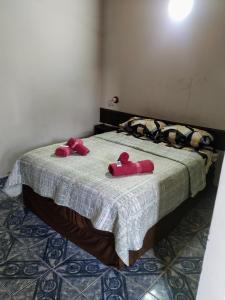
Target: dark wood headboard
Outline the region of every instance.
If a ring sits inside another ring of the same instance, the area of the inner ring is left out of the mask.
[[[133,116],[135,115],[133,114],[127,113],[104,108],[100,108],[100,122],[105,123],[112,125],[117,126],[121,123],[124,122]],[[180,123],[179,121],[179,124],[183,125],[187,125],[201,129],[205,130],[212,134],[214,137],[214,146],[216,149],[224,151],[225,149],[225,131],[217,129],[202,127],[185,123]],[[162,121],[169,124],[176,124],[177,122],[167,120],[159,119]],[[135,116],[142,117],[155,118],[152,116],[142,116],[134,114],[136,115]]]

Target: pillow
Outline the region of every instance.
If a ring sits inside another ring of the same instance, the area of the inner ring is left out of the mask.
[[[205,130],[201,130],[196,128],[193,128],[193,132],[191,136],[190,137],[190,142],[189,140],[190,146],[192,146],[194,148],[199,148],[207,146],[209,146],[213,143],[214,139],[212,135],[206,131]]]
[[[159,133],[160,133],[161,129],[165,127],[166,125],[164,122],[156,120],[143,118],[138,117],[134,117],[119,125],[121,129],[125,130],[127,132],[131,133],[137,137],[142,137],[144,136],[149,138],[153,140],[156,140]]]
[[[160,137],[161,141],[167,142],[173,145],[190,146],[194,148],[201,148],[206,146],[210,146],[214,140],[212,135],[206,131],[195,128],[193,128],[189,126],[179,125],[180,124],[176,125],[167,126],[161,130],[161,134]]]
[[[191,135],[193,131],[192,128],[186,127],[188,126],[178,125],[169,125],[171,126],[167,126],[161,130],[160,139],[161,141],[171,143],[169,144],[176,145],[180,145],[184,146],[188,145],[188,139],[190,135]]]

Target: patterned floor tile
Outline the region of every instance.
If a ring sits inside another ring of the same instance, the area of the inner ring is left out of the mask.
[[[198,257],[178,257],[171,267],[172,268],[175,270],[179,271],[180,273],[185,274],[185,276],[192,279],[193,280],[198,282],[201,273],[202,267],[203,259]]]
[[[205,224],[209,226],[211,223],[213,211],[213,209],[197,209],[196,207],[196,211],[198,211],[198,212],[202,219],[203,217]]]
[[[126,284],[127,294],[127,298],[123,299],[134,300],[136,300],[141,298],[145,293],[145,289],[144,287],[140,285],[140,281],[138,284],[134,279],[135,278],[127,277],[126,278]],[[107,297],[106,299],[108,299]]]
[[[24,244],[23,244],[16,239],[9,230],[8,230],[4,227],[0,227],[0,264],[1,264],[15,256],[21,251],[23,251],[24,247]]]
[[[73,286],[77,286],[79,289],[81,293],[106,271],[109,270],[107,269],[109,268],[102,264],[96,259],[86,259],[88,258],[81,259],[77,258],[75,254],[74,256],[73,256],[66,260],[55,269],[56,272]]]
[[[21,195],[17,197],[13,197],[13,198],[10,197],[2,191],[0,189],[0,206],[1,210],[9,210],[17,208],[18,206],[22,206],[22,197]]]
[[[95,257],[90,254],[73,243],[69,241],[67,243],[67,257],[72,256],[72,254],[74,258],[82,260],[85,259],[96,259]]]
[[[140,299],[143,300],[159,300],[159,299],[152,295],[153,294],[147,293],[144,295],[145,296]]]
[[[205,236],[209,230],[205,229],[196,234],[196,236],[188,243],[184,249],[183,248],[179,254],[179,255],[173,263],[172,268],[184,274],[194,280],[198,281],[201,273],[204,254],[205,252],[205,245],[203,244],[201,238],[203,234],[205,240]]]
[[[50,236],[34,246],[29,249],[34,252],[36,254],[47,264],[51,267],[53,268],[60,264],[68,258],[74,254],[80,251],[80,247],[79,249],[75,244],[73,247],[70,244],[68,247],[68,241],[63,238],[60,234],[56,233],[51,235]]]
[[[90,286],[84,291],[83,292],[85,296],[88,300],[96,300],[103,299],[101,300],[107,299],[107,296],[110,300],[110,297],[116,299],[126,299],[125,296],[127,297],[127,293],[123,292],[124,288],[126,289],[125,285],[124,287],[124,282],[121,283],[120,278],[118,274],[114,274],[114,279],[112,277],[110,281],[114,280],[114,284],[109,282],[108,284],[114,285],[113,287],[109,287],[108,290],[108,294],[107,292],[107,288],[104,289],[104,282],[101,277],[98,279]],[[111,295],[110,294],[110,290],[111,292],[112,290]],[[120,287],[121,284],[121,289]]]
[[[74,298],[73,300],[88,300],[88,298],[82,294],[80,295],[79,296]]]
[[[207,227],[205,228],[198,233],[197,236],[198,239],[203,248],[206,249],[207,244],[208,240],[209,232],[209,227]]]
[[[177,256],[181,249],[187,246],[193,238],[198,232],[202,232],[208,225],[208,213],[202,210],[195,209],[190,212],[186,216],[174,230],[169,234],[167,238],[162,239],[156,246],[154,249],[157,257],[160,257],[163,261],[169,262],[173,260]]]
[[[179,254],[180,257],[180,255],[187,256],[193,256],[204,257],[205,251],[206,242],[208,238],[207,236],[208,230],[209,229],[205,228],[197,233],[193,238]]]
[[[5,194],[0,191],[0,226],[5,226],[8,228],[13,228],[18,226],[22,224],[23,221],[26,214],[26,210],[24,209],[22,205],[19,197],[17,198],[10,198]]]
[[[215,190],[206,190],[199,194],[196,200],[196,206],[186,214],[180,223],[167,238],[160,241],[154,248],[149,251],[131,267],[126,267],[120,271],[104,266],[94,257],[58,234],[28,209],[23,210],[22,197],[10,198],[0,190],[0,299],[8,300],[12,297],[17,300],[41,299],[70,300],[110,300],[114,299],[127,300],[152,300],[195,299],[203,258],[208,236],[210,222],[214,204]]]
[[[215,202],[217,192],[217,188],[213,187],[209,188],[208,188],[203,191],[198,195],[197,194],[196,208],[201,209],[208,209],[213,210],[213,209]]]
[[[51,235],[55,234],[55,231],[51,228],[43,223],[44,224],[24,224],[24,221],[22,225],[18,227],[13,229],[12,233],[14,237],[15,237],[22,243],[23,243],[26,248],[29,248],[33,246],[50,237],[51,237]]]
[[[7,179],[7,177],[3,177],[5,178],[0,178],[0,189],[4,189],[3,188]]]
[[[27,213],[25,218],[24,219],[23,224],[24,226],[33,225],[43,225],[50,228],[50,226],[49,226],[41,219],[31,211],[32,210],[27,209]]]
[[[171,257],[174,258],[178,254],[180,250],[184,248],[189,241],[193,238],[194,234],[195,233],[190,232],[190,230],[187,230],[187,226],[183,226],[183,224],[180,224],[179,226],[172,231],[166,239],[167,240],[167,244],[173,249],[169,252],[172,253]]]
[[[164,272],[165,268],[165,266],[162,261],[156,258],[140,258],[133,266],[122,269],[121,272],[127,278],[127,282],[133,282],[137,283],[141,286],[146,290],[149,289],[156,279]]]
[[[157,258],[159,258],[167,264],[168,264],[175,258],[176,254],[176,249],[174,249],[174,245],[169,238],[164,238],[156,244],[154,248],[154,252]],[[182,246],[184,246],[183,244],[182,242]]]
[[[72,300],[78,297],[79,295],[77,290],[71,286],[60,277],[54,272],[53,271],[49,271],[48,273],[43,276],[27,287],[15,294],[14,297],[17,300],[45,300],[55,299],[66,300]]]
[[[188,212],[187,217],[183,219],[190,225],[191,225],[189,228],[196,232],[197,231],[206,225],[211,223],[211,221],[216,194],[214,191],[214,193],[209,195],[205,195],[208,191],[208,190],[203,191],[203,196],[197,196],[195,206]],[[210,193],[210,189],[209,188],[209,193]]]
[[[204,228],[209,221],[204,219],[206,218],[205,217],[201,210],[195,209],[191,209],[193,210],[190,210],[186,217],[182,220],[181,224],[182,228],[182,231],[187,234],[195,234],[200,230]]]
[[[11,300],[11,297],[4,288],[0,286],[0,299],[5,300]]]
[[[90,300],[106,300],[110,299],[131,300],[138,300],[144,293],[144,288],[143,288],[133,281],[129,281],[122,273],[117,271],[114,269],[110,269],[92,285],[86,290],[84,291],[84,295]]]
[[[163,300],[185,299],[186,300],[194,300],[197,290],[197,286],[196,281],[194,281],[182,274],[177,272],[174,270],[169,269],[156,283],[150,290],[149,292],[158,299]]]
[[[23,224],[23,221],[26,215],[26,210],[22,207],[20,207],[14,210],[11,210],[6,216],[5,221],[4,219],[3,225],[9,229],[13,230],[15,228],[19,228],[17,227]]]
[[[24,251],[19,254],[13,258],[4,263],[0,265],[0,280],[1,284],[7,291],[10,295],[15,293],[22,289],[36,280],[41,276],[49,270],[48,266],[41,261],[37,256],[32,253],[28,251]]]

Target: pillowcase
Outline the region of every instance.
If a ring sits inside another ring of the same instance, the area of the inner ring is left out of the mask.
[[[188,140],[189,136],[193,133],[193,130],[190,128],[186,126],[180,125],[169,125],[171,126],[167,126],[161,130],[160,140],[164,142],[167,142],[173,145],[177,145],[186,146],[188,145]]]
[[[194,148],[199,148],[207,146],[209,146],[213,143],[214,139],[212,135],[206,131],[205,130],[201,130],[196,128],[193,128],[193,132],[190,138],[190,142],[189,140],[190,146],[192,146]]]
[[[167,142],[173,145],[190,146],[194,148],[200,148],[204,147],[209,146],[211,145],[214,139],[212,135],[206,131],[188,126],[181,125],[177,124],[179,125],[174,125],[168,126],[162,129],[160,137],[161,141]]]
[[[134,117],[119,125],[121,129],[129,133],[131,133],[137,137],[147,137],[153,140],[156,140],[160,132],[166,125],[164,122],[156,120],[144,118],[136,117]]]

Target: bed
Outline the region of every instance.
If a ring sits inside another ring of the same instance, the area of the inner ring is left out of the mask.
[[[106,264],[120,268],[124,265],[131,265],[177,224],[185,211],[195,202],[195,195],[206,187],[206,171],[204,159],[198,154],[178,149],[166,147],[162,144],[157,144],[113,131],[84,139],[85,145],[90,149],[90,153],[86,158],[75,155],[65,158],[54,157],[54,150],[59,144],[52,145],[31,151],[20,158],[16,163],[5,187],[5,191],[12,196],[20,194],[23,190],[24,204],[33,211],[58,232]],[[137,161],[144,159],[151,159],[155,165],[155,172],[151,174],[136,175],[127,177],[113,178],[107,171],[108,163],[116,160],[122,151],[128,151],[132,160]]]

